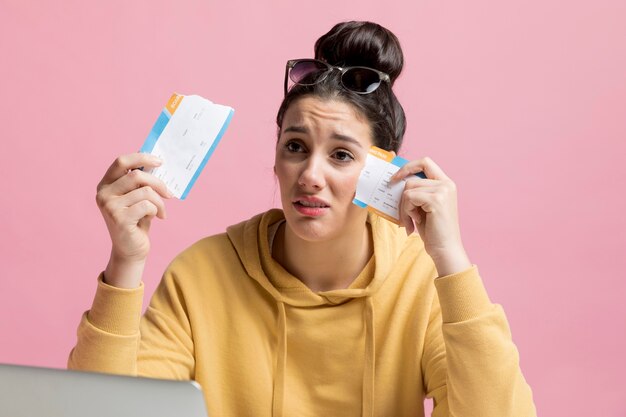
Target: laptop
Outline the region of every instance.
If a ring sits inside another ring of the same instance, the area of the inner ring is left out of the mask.
[[[144,417],[208,417],[200,385],[193,381],[177,381],[113,375],[98,373],[13,365],[0,364],[0,417]]]

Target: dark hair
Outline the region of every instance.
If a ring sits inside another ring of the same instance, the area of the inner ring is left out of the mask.
[[[392,85],[401,73],[404,61],[403,54],[397,37],[389,30],[375,23],[350,21],[337,24],[330,31],[319,38],[315,44],[315,58],[336,66],[367,66],[387,73],[390,77],[390,83],[383,82],[377,90],[368,94],[357,94],[342,87],[338,71],[334,71],[331,76],[316,84],[308,86],[295,84],[285,96],[277,114],[277,124],[280,131],[285,113],[292,103],[306,96],[341,100],[355,107],[368,121],[371,127],[374,144],[383,149],[398,152],[406,129],[406,120],[404,111],[392,90]]]

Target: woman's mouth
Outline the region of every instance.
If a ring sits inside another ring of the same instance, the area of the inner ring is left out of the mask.
[[[315,198],[300,198],[293,202],[295,209],[301,214],[308,216],[321,216],[328,210],[330,206],[322,200]]]

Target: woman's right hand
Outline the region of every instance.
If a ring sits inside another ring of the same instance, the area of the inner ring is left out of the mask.
[[[160,165],[161,161],[153,155],[142,153],[135,153],[118,157],[109,168],[97,187],[96,201],[106,223],[112,242],[111,256],[104,274],[106,284],[124,288],[137,288],[140,284],[144,266],[150,249],[149,232],[150,224],[153,217],[164,219],[166,214],[163,198],[173,197],[168,191],[166,186],[160,179],[139,169],[140,167],[153,168]]]

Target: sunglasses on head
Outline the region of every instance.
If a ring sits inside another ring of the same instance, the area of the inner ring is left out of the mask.
[[[334,66],[322,61],[314,59],[299,59],[287,61],[284,84],[285,96],[288,91],[288,81],[290,78],[293,83],[303,85],[313,85],[322,81],[334,70],[340,71],[341,75],[340,79],[343,87],[350,91],[360,94],[367,94],[376,90],[383,81],[389,83],[390,79],[388,74],[368,67],[356,66],[352,66],[344,67]]]

